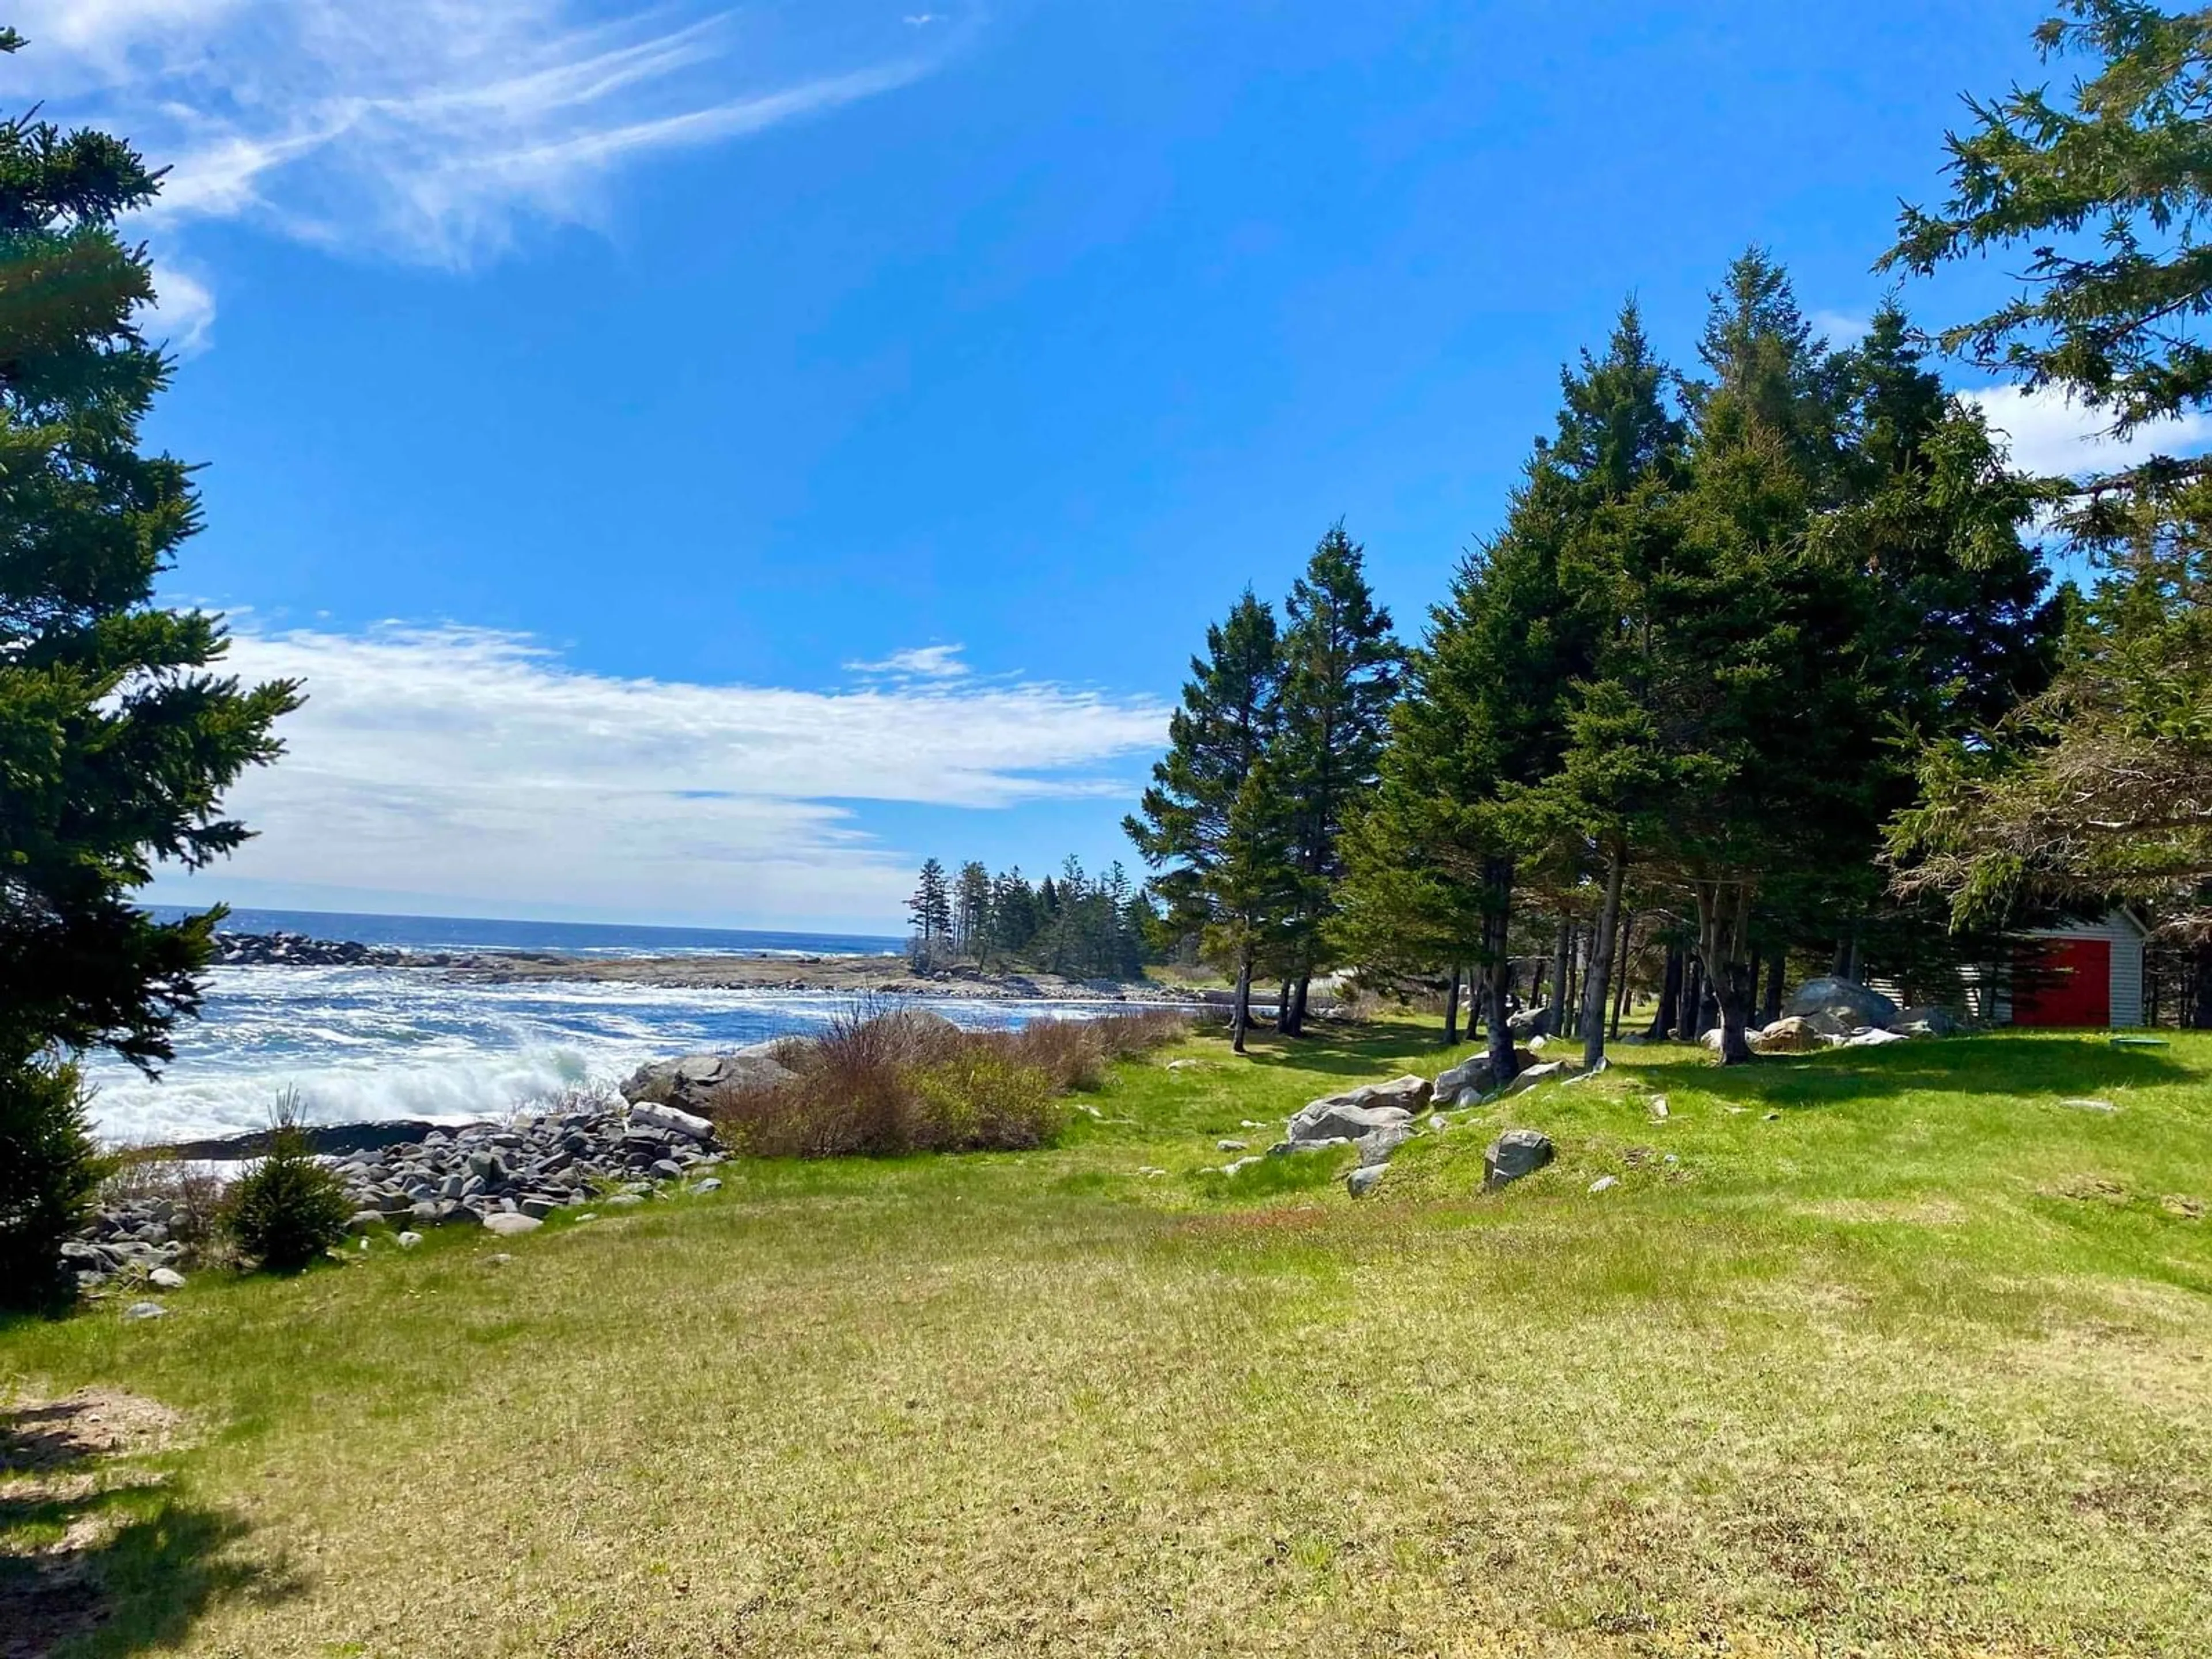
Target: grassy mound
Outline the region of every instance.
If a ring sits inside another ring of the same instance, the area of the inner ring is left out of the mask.
[[[1462,1115],[1401,1151],[1374,1196],[1350,1201],[1331,1153],[1271,1160],[1225,1176],[1222,1138],[1262,1143],[1311,1095],[1450,1059],[1408,1027],[1356,1039],[1257,1044],[1248,1063],[1209,1038],[1114,1065],[1048,1150],[936,1159],[736,1162],[719,1194],[662,1200],[514,1243],[459,1236],[292,1281],[194,1285],[161,1320],[125,1325],[112,1310],[0,1330],[0,1370],[25,1399],[118,1389],[184,1413],[189,1437],[87,1471],[76,1497],[0,1508],[6,1548],[81,1553],[109,1613],[78,1654],[764,1654],[2175,1655],[2212,1650],[2212,1041],[2130,1054],[2093,1039],[2027,1033],[1832,1053],[1722,1073],[1693,1054],[1630,1054],[1612,1073]],[[1480,1193],[1482,1146],[1514,1122],[1552,1134],[1555,1164],[1499,1194]]]

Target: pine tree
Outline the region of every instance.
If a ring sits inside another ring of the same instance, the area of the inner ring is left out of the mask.
[[[931,856],[921,868],[916,889],[908,902],[907,908],[921,958],[926,961],[933,955],[933,946],[949,941],[951,927],[951,901],[945,866],[939,860]]]
[[[2142,0],[2062,0],[2062,13],[2038,26],[2034,39],[2045,60],[2081,53],[2098,61],[2065,100],[2054,100],[2047,87],[2014,88],[2000,99],[1967,98],[1974,130],[1945,137],[1952,196],[1938,213],[1907,206],[1884,264],[1929,276],[1946,263],[2027,245],[2019,293],[1997,310],[1942,331],[1941,347],[2036,389],[2051,387],[2112,417],[2117,434],[2212,404],[2212,348],[2193,325],[2212,313],[2212,276],[2200,234],[2212,173],[2212,129],[2203,117],[2212,97],[2212,14],[2200,9],[2170,13]],[[2142,468],[2144,477],[2212,475],[2210,457]]]
[[[1346,823],[1373,794],[1404,661],[1388,611],[1376,605],[1364,569],[1364,550],[1338,523],[1324,533],[1286,602],[1276,774],[1284,793],[1293,870],[1277,967],[1293,989],[1279,1018],[1279,1029],[1293,1036],[1302,1030],[1310,976],[1326,964],[1326,932],[1346,866],[1340,843]]]
[[[960,867],[952,899],[953,921],[952,930],[956,950],[963,956],[981,957],[987,951],[990,939],[991,877],[983,863],[970,860]]]
[[[1558,434],[1549,454],[1566,499],[1559,556],[1560,613],[1553,624],[1571,645],[1571,680],[1559,702],[1563,739],[1552,771],[1506,803],[1524,848],[1547,848],[1574,885],[1586,871],[1598,889],[1578,1017],[1586,1066],[1595,1066],[1604,1052],[1606,1001],[1630,872],[1661,831],[1656,807],[1670,775],[1649,701],[1651,686],[1650,611],[1638,601],[1645,586],[1674,560],[1674,502],[1685,475],[1683,423],[1666,399],[1672,374],[1652,350],[1632,300],[1620,312],[1602,359],[1583,352],[1578,368],[1564,371]]]
[[[1970,741],[1939,741],[1923,763],[1921,799],[1893,828],[1903,891],[1948,899],[1958,925],[1997,922],[2021,908],[2133,899],[2155,910],[2162,929],[2194,945],[2200,983],[2212,982],[2212,458],[2156,456],[2114,474],[2052,485],[2061,522],[2101,570],[2051,686]],[[2166,11],[2137,0],[2069,0],[2035,37],[2046,58],[2081,53],[2096,61],[2063,101],[2039,88],[1972,101],[1973,131],[1947,137],[1952,194],[1940,212],[1906,209],[1888,262],[1924,274],[1966,257],[2025,246],[2022,289],[2005,306],[1942,332],[1944,348],[2110,416],[2115,434],[2212,407],[2212,349],[2202,338],[2212,283],[2200,231],[2212,204],[2212,132],[2203,115],[2212,90],[2212,14]]]
[[[1139,814],[1125,819],[1124,828],[1155,875],[1150,885],[1168,907],[1167,926],[1205,938],[1209,951],[1232,964],[1239,983],[1234,1031],[1240,1053],[1249,1012],[1249,988],[1259,951],[1277,941],[1279,918],[1273,908],[1286,902],[1287,842],[1279,806],[1258,784],[1280,726],[1281,644],[1273,611],[1247,588],[1224,623],[1208,629],[1206,655],[1193,659],[1181,706],[1170,719],[1170,750],[1155,767]],[[1272,876],[1262,868],[1270,858],[1278,860]]]
[[[1028,951],[1038,931],[1038,904],[1036,892],[1018,866],[994,878],[990,908],[991,937],[994,949],[1003,956],[1018,958]]]
[[[1755,248],[1731,264],[1699,346],[1710,380],[1692,384],[1691,482],[1683,493],[1668,563],[1640,585],[1638,625],[1651,641],[1641,703],[1662,737],[1650,760],[1665,776],[1665,799],[1651,807],[1662,823],[1663,878],[1686,898],[1699,965],[1721,1014],[1723,1061],[1746,1061],[1761,939],[1760,894],[1782,875],[1839,857],[1831,827],[1867,819],[1868,695],[1850,666],[1864,660],[1866,602],[1847,550],[1810,539],[1808,526],[1843,499],[1845,449],[1840,368],[1803,319],[1783,270]]]
[[[117,218],[152,201],[159,182],[125,143],[99,131],[69,132],[27,115],[0,127],[0,1293],[20,1295],[52,1281],[53,1246],[88,1194],[88,1151],[71,1060],[87,1049],[107,1047],[150,1073],[171,1055],[170,1029],[196,1012],[218,910],[178,923],[158,924],[129,902],[161,860],[198,868],[236,848],[248,831],[221,813],[221,795],[246,768],[275,757],[274,722],[299,702],[297,686],[276,682],[247,690],[216,672],[226,640],[218,618],[155,606],[155,581],[201,522],[188,466],[171,457],[141,453],[138,428],[172,370],[133,319],[155,295],[147,257],[117,235]],[[12,31],[0,31],[0,52],[22,45]]]

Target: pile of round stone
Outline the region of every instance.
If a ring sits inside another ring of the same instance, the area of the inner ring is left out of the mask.
[[[348,1230],[362,1232],[380,1225],[485,1224],[491,1217],[516,1214],[539,1220],[562,1208],[641,1200],[665,1182],[687,1181],[721,1162],[708,1121],[670,1108],[640,1105],[625,1112],[617,1107],[557,1113],[506,1126],[485,1124],[430,1131],[422,1140],[346,1155],[335,1167],[359,1206]]]

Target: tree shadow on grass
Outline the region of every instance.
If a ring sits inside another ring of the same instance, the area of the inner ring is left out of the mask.
[[[0,1413],[0,1659],[112,1659],[177,1646],[210,1607],[239,1597],[275,1601],[298,1592],[298,1581],[287,1571],[251,1560],[234,1548],[248,1533],[242,1520],[192,1500],[167,1475],[110,1455],[145,1443],[148,1419],[132,1420],[131,1396],[88,1394]]]
[[[1403,1027],[1379,1030],[1315,1027],[1300,1037],[1282,1037],[1269,1030],[1251,1035],[1247,1060],[1255,1066],[1297,1069],[1377,1081],[1402,1071],[1408,1048],[1408,1034]],[[1444,1052],[1440,1041],[1436,1046],[1439,1053]]]
[[[2178,1062],[2164,1050],[2116,1048],[2100,1037],[2068,1040],[1929,1039],[1869,1048],[1838,1048],[1808,1055],[1763,1055],[1747,1066],[1694,1067],[1679,1079],[1683,1085],[1741,1103],[1782,1109],[1815,1108],[1913,1093],[2016,1096],[2026,1102],[2049,1097],[2094,1097],[2118,1089],[2183,1084],[2201,1079],[2201,1071]]]

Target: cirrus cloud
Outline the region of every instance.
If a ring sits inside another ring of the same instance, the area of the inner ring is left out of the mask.
[[[169,257],[195,222],[236,219],[317,246],[462,269],[505,251],[526,223],[597,223],[621,173],[655,154],[723,143],[890,92],[924,76],[958,45],[958,31],[934,32],[927,49],[894,19],[825,47],[762,17],[694,0],[17,0],[9,17],[32,47],[0,68],[0,82],[15,99],[43,100],[62,118],[114,126],[169,171],[161,197],[147,215],[166,288],[175,283]],[[200,338],[214,309],[203,277],[198,283]]]

